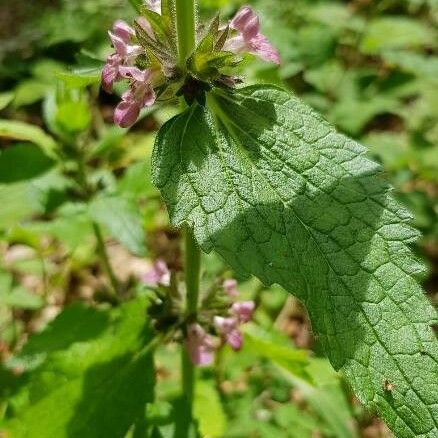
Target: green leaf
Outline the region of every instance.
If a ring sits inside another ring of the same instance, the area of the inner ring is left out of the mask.
[[[245,344],[260,356],[269,358],[293,374],[305,380],[311,380],[307,372],[306,368],[309,363],[308,351],[294,349],[292,343],[288,342],[281,336],[275,333],[267,333],[253,324],[249,324],[244,328],[245,338]]]
[[[7,148],[0,153],[0,183],[9,183],[32,179],[48,171],[54,164],[54,162],[44,154],[40,148],[31,144],[19,144]]]
[[[84,100],[80,100],[78,101],[67,101],[60,104],[57,109],[56,122],[66,131],[72,133],[77,133],[87,129],[91,121],[91,113],[88,102]]]
[[[19,107],[27,105],[30,105],[43,99],[46,94],[52,89],[54,84],[50,84],[45,81],[37,79],[29,79],[31,80],[24,81],[19,84],[15,90],[14,106],[18,108]]]
[[[129,0],[129,2],[138,14],[139,13],[140,13],[141,8],[143,4],[142,0]]]
[[[32,352],[47,356],[47,360],[32,372],[28,373],[26,383],[10,400],[10,408],[15,417],[6,423],[6,430],[15,438],[34,437],[54,438],[81,437],[94,437],[119,438],[124,436],[135,422],[143,417],[146,403],[152,402],[153,395],[154,372],[149,348],[152,334],[145,320],[146,304],[144,299],[136,299],[116,309],[96,310],[77,304],[67,309],[37,337],[38,341],[33,341]]]
[[[365,148],[342,135],[298,99],[286,92],[271,86],[252,86],[230,93],[218,90],[209,98],[216,114],[196,104],[164,125],[156,140],[153,157],[153,179],[165,198],[172,225],[179,226],[186,223],[194,229],[195,236],[205,252],[216,250],[239,274],[256,276],[265,284],[277,283],[300,298],[307,306],[315,333],[335,369],[343,371],[360,400],[368,406],[377,409],[399,438],[436,437],[438,421],[436,408],[437,342],[430,326],[437,315],[424,295],[415,276],[425,269],[411,254],[409,246],[419,234],[408,225],[411,215],[393,199],[388,185],[379,175],[379,167],[364,156]],[[385,381],[394,386],[389,392]]]
[[[8,367],[19,367],[26,371],[34,369],[43,364],[50,355],[58,351],[66,351],[75,343],[86,342],[100,335],[108,325],[110,317],[109,313],[97,310],[79,303],[75,303],[66,308],[41,332],[33,335],[24,346],[21,351],[6,362]]]
[[[414,19],[397,16],[376,18],[367,25],[365,33],[361,41],[361,50],[367,54],[376,54],[383,50],[390,49],[415,48],[424,45],[430,44],[436,40],[436,34],[433,29],[419,21]]]
[[[44,300],[39,296],[34,294],[27,290],[23,287],[18,286],[9,291],[0,290],[0,304],[10,307],[25,309],[32,309],[32,310],[41,308],[44,304]]]
[[[333,105],[330,115],[330,120],[344,130],[353,135],[359,134],[366,124],[376,116],[380,114],[391,113],[396,113],[400,106],[400,104],[398,100],[394,98],[385,96],[376,96],[375,98],[367,100],[351,99],[344,99]]]
[[[75,69],[69,72],[61,72],[57,74],[57,78],[64,82],[68,88],[82,88],[86,87],[90,85],[99,83],[101,79],[101,73],[102,67],[97,67],[93,66],[91,67],[83,67]]]
[[[90,157],[98,157],[103,155],[117,148],[120,144],[123,138],[126,134],[127,130],[119,127],[120,126],[110,126],[102,135],[93,147],[90,153]]]
[[[346,399],[341,387],[341,381],[338,376],[329,366],[327,360],[310,358],[305,350],[291,349],[290,339],[283,335],[272,331],[266,332],[253,324],[245,326],[245,344],[260,356],[268,359],[280,369],[285,377],[297,388],[317,414],[321,417],[337,438],[357,438],[357,434],[350,424],[351,416]]]
[[[40,212],[39,210],[34,208],[34,205],[30,205],[29,198],[29,190],[28,186],[24,181],[19,183],[4,185],[0,185],[0,198],[4,207],[0,209],[0,230],[3,230],[15,225],[20,221],[36,212]]]
[[[299,409],[293,403],[287,403],[276,408],[273,412],[275,422],[289,433],[287,436],[291,438],[311,438],[314,432],[319,431],[317,421],[308,413]]]
[[[420,77],[425,77],[434,78],[438,77],[438,57],[434,56],[428,56],[406,50],[392,50],[383,52],[382,56],[386,63],[392,67],[397,66],[402,70],[416,75]]]
[[[326,360],[322,359],[312,359],[308,371],[315,383],[313,385],[292,373],[287,369],[278,364],[282,368],[284,377],[292,383],[300,392],[314,412],[321,418],[336,438],[357,438],[358,434],[351,422],[352,414],[350,411],[348,402],[344,393],[340,378],[330,368]]]
[[[89,212],[92,219],[106,228],[112,237],[124,245],[130,251],[134,254],[141,256],[146,255],[145,238],[145,234],[142,221],[142,217],[138,207],[134,201],[126,197],[118,196],[103,196],[94,199],[91,203],[89,208]]]
[[[81,204],[71,203],[67,203],[57,210],[57,217],[49,221],[42,221],[40,222],[34,221],[26,226],[38,236],[47,235],[52,236],[62,242],[68,252],[72,253],[80,247],[88,243],[93,247],[93,232],[91,219],[87,213],[86,206]]]
[[[12,92],[2,92],[4,93],[0,93],[0,110],[2,110],[7,107],[14,98],[14,93]]]
[[[51,158],[55,158],[56,156],[55,152],[56,144],[53,138],[47,134],[40,128],[37,126],[31,125],[23,122],[10,120],[0,120],[0,137],[4,137],[17,140],[23,140],[28,141],[41,147],[42,150]]]
[[[122,178],[118,182],[118,190],[120,193],[138,197],[150,197],[159,196],[159,193],[155,187],[151,182],[150,176],[151,170],[149,161],[145,161],[143,162],[138,162],[127,168],[125,173]]]
[[[224,436],[227,428],[226,420],[226,416],[224,411],[218,394],[213,381],[200,380],[196,383],[194,403],[194,416],[199,425],[199,430],[202,436],[214,438],[219,438]]]
[[[39,309],[44,304],[44,300],[39,296],[29,291],[24,286],[19,286],[13,287],[13,278],[11,274],[0,270],[0,308],[3,306],[12,307],[20,309],[31,309],[29,310]]]

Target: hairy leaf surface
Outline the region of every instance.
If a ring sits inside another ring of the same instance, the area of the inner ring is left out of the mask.
[[[436,437],[438,432],[438,344],[430,326],[436,315],[415,278],[424,268],[413,256],[408,246],[418,235],[408,224],[411,215],[394,200],[376,165],[364,156],[365,149],[354,141],[342,135],[298,99],[275,87],[253,86],[231,93],[216,91],[209,99],[209,110],[196,104],[167,123],[158,134],[153,157],[154,180],[166,200],[172,224],[178,226],[187,223],[193,228],[197,239],[204,251],[216,250],[237,272],[256,275],[266,284],[278,283],[305,303],[311,318],[315,335],[319,337],[333,366],[343,371],[361,401],[370,407],[376,407],[399,438]]]

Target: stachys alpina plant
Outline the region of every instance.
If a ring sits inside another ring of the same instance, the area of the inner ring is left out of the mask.
[[[314,332],[334,368],[341,371],[362,403],[377,410],[398,438],[436,438],[438,434],[438,347],[432,324],[437,321],[436,313],[422,292],[418,279],[424,268],[408,247],[419,235],[409,224],[411,216],[393,197],[378,165],[367,158],[365,148],[342,134],[291,93],[275,86],[261,84],[244,87],[236,69],[245,56],[252,55],[277,65],[281,57],[262,32],[258,16],[250,6],[243,6],[230,21],[221,22],[219,14],[208,23],[198,22],[194,0],[163,0],[150,2],[139,8],[140,16],[132,23],[116,22],[109,34],[114,48],[102,73],[102,86],[110,92],[115,81],[125,81],[128,87],[115,110],[114,121],[125,128],[135,123],[142,108],[177,97],[185,99],[184,110],[161,128],[156,139],[152,160],[153,183],[161,190],[173,226],[186,229],[186,251],[183,341],[187,347],[183,356],[183,388],[187,406],[192,404],[194,379],[193,363],[208,364],[215,348],[213,336],[235,349],[240,348],[242,340],[240,326],[252,316],[253,304],[235,302],[228,311],[203,322],[203,301],[199,299],[200,251],[216,251],[240,277],[257,276],[266,286],[276,283],[297,296],[307,307]],[[232,299],[236,286],[229,282],[224,288]]]

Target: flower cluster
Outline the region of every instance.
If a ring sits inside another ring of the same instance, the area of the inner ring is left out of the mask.
[[[226,279],[220,287],[216,286],[213,290],[215,297],[219,299],[210,305],[207,300],[203,300],[197,321],[188,322],[180,320],[185,328],[184,345],[193,363],[200,366],[208,365],[214,360],[214,351],[227,343],[235,352],[241,349],[243,342],[243,338],[240,327],[251,320],[255,309],[255,303],[251,301],[237,301],[238,296],[237,281],[233,279]],[[150,269],[143,277],[143,281],[146,286],[156,289],[157,299],[164,305],[158,306],[159,310],[152,315],[157,322],[156,327],[163,327],[162,322],[169,321],[175,323],[178,319],[166,312],[176,307],[172,301],[176,296],[165,292],[170,292],[170,271],[165,261],[160,259],[155,261]],[[181,316],[182,307],[178,311]]]
[[[228,310],[228,316],[223,316],[215,315],[213,318],[213,325],[215,332],[222,341],[218,344],[214,336],[210,334],[198,323],[193,323],[188,325],[185,346],[193,363],[202,366],[211,364],[214,358],[214,352],[217,347],[224,344],[228,344],[234,351],[240,350],[243,343],[243,337],[240,330],[240,326],[250,321],[255,309],[255,303],[251,301],[232,302]],[[230,282],[235,280],[229,280],[224,283],[224,290],[229,291]],[[231,297],[235,298],[237,291],[234,287]]]
[[[230,28],[237,31],[237,35],[227,40],[224,46],[224,49],[235,53],[243,53],[248,52],[258,56],[262,59],[268,62],[272,62],[276,64],[280,64],[280,57],[278,51],[270,44],[268,40],[260,31],[260,25],[259,18],[250,6],[242,6],[230,23]]]
[[[114,113],[114,122],[122,127],[129,127],[136,121],[142,108],[151,106],[155,103],[156,97],[154,89],[154,72],[150,69],[142,70],[135,66],[135,62],[138,56],[143,53],[143,49],[140,45],[132,43],[135,33],[134,29],[120,19],[113,26],[112,32],[109,33],[115,52],[108,57],[102,72],[102,85],[105,91],[112,92],[114,83],[121,80],[126,79],[130,82],[130,87],[122,96],[122,100],[117,106]],[[146,22],[142,20],[137,21],[145,26]]]
[[[184,66],[179,65],[175,32],[171,27],[175,21],[173,11],[161,10],[161,0],[148,0],[141,11],[142,15],[135,20],[132,26],[121,20],[115,22],[109,34],[114,51],[107,59],[102,72],[102,87],[108,93],[113,92],[114,82],[127,81],[130,87],[122,94],[120,103],[115,107],[114,122],[122,127],[129,127],[137,120],[142,109],[151,106],[162,97],[183,95],[190,104],[195,98],[202,104],[205,91],[214,86],[234,86],[236,81],[230,70],[242,60],[241,56],[247,53],[255,55],[266,61],[280,64],[280,58],[277,51],[260,31],[259,18],[250,6],[243,6],[226,26],[220,27],[218,19],[214,20],[190,57]]]

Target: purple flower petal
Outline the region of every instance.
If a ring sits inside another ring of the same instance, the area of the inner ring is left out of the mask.
[[[223,283],[223,287],[225,292],[231,297],[238,297],[237,282],[235,279],[226,279]]]
[[[158,259],[153,265],[149,271],[144,275],[143,280],[147,285],[154,286],[160,285],[166,286],[170,286],[170,272],[167,265],[165,261]]]
[[[144,82],[148,80],[149,80],[151,74],[149,70],[140,70],[139,68],[130,66],[120,66],[119,71],[120,75],[125,78],[132,79],[140,82]]]
[[[245,301],[241,302],[237,302],[232,304],[231,310],[231,314],[236,317],[239,323],[245,323],[251,320],[255,309],[255,303],[252,301]]]
[[[161,12],[161,0],[146,0],[145,3],[146,7],[154,12],[158,13],[159,15]]]
[[[236,319],[231,317],[227,318],[219,316],[215,316],[213,321],[215,326],[217,330],[220,334],[225,335],[230,332],[237,327],[238,323]]]
[[[227,342],[234,351],[237,351],[241,349],[243,342],[243,337],[241,333],[237,328],[226,335],[226,340]]]
[[[262,59],[269,62],[280,64],[280,57],[278,51],[271,45],[266,37],[260,33],[260,25],[258,16],[250,6],[242,6],[230,23],[230,27],[238,32],[239,34],[227,40],[224,46],[224,49],[237,54],[248,52],[258,56]]]
[[[250,40],[256,37],[259,33],[260,28],[259,19],[253,9],[249,6],[242,6],[236,14],[230,23],[230,27],[240,32],[243,36],[246,41]]]
[[[278,52],[269,42],[267,38],[263,35],[259,34],[256,38],[252,39],[250,45],[252,52],[257,55],[262,59],[268,62],[271,62],[279,65],[281,62],[280,56]]]
[[[225,43],[223,49],[226,51],[232,52],[238,54],[242,53],[248,50],[248,47],[242,35],[239,35],[228,39]]]
[[[119,66],[121,61],[119,56],[117,54],[113,54],[108,57],[106,63],[103,68],[102,73],[102,86],[107,93],[112,92],[114,82],[119,78]]]
[[[112,44],[117,54],[122,57],[126,57],[128,53],[128,45],[122,38],[115,34],[110,31],[108,31]]]
[[[113,25],[112,31],[114,35],[121,39],[126,43],[129,43],[131,37],[135,35],[135,30],[124,21],[122,20],[117,20]]]
[[[214,356],[214,346],[213,342],[211,338],[199,324],[194,323],[189,325],[187,329],[187,337],[185,341],[185,346],[193,363],[196,365],[203,366],[211,364],[213,360]]]
[[[121,127],[124,128],[130,127],[137,119],[139,115],[140,109],[139,105],[133,100],[122,100],[116,107],[114,113],[114,122]]]
[[[134,58],[143,53],[143,49],[138,45],[133,45],[127,44],[127,42],[119,36],[109,31],[108,33],[117,54],[124,59],[124,61],[129,63]]]
[[[229,344],[232,349],[236,351],[240,349],[242,345],[243,341],[243,337],[238,328],[239,322],[236,318],[232,317],[228,318],[218,316],[214,316],[214,324],[217,330],[223,339]]]

